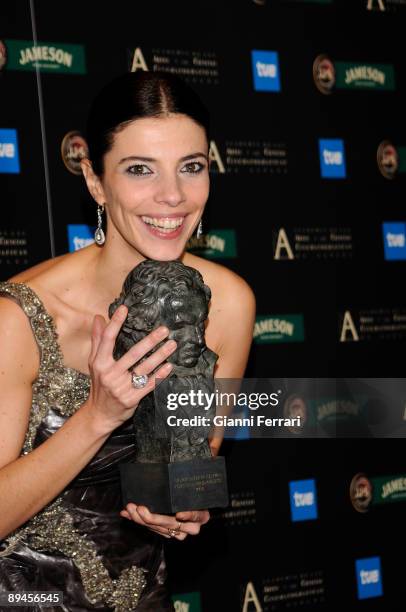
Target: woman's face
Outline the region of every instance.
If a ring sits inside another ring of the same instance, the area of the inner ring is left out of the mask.
[[[180,257],[201,216],[209,194],[208,145],[204,129],[187,116],[180,114],[173,114],[165,117],[136,119],[115,135],[113,147],[104,157],[104,173],[101,184],[108,219],[107,240],[116,243],[120,239],[140,252],[144,257],[159,260],[172,260]]]

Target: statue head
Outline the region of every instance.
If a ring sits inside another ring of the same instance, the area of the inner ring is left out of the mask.
[[[194,367],[206,347],[204,338],[205,326],[211,294],[209,287],[204,284],[203,277],[197,270],[178,261],[166,261],[144,260],[129,273],[125,281],[120,296],[109,308],[110,318],[119,305],[124,304],[128,307],[128,315],[116,341],[114,355],[117,359],[134,344],[160,325],[165,325],[170,330],[169,337],[177,342],[177,349],[167,360],[173,363],[185,367]]]

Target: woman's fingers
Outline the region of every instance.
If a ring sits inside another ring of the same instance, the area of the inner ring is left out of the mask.
[[[100,315],[96,315],[93,320],[91,335],[91,351],[89,357],[89,363],[92,363],[98,350],[101,340],[104,328],[105,328],[105,322],[104,318]]]
[[[109,363],[112,359],[112,355],[116,338],[126,318],[128,311],[127,307],[121,304],[114,313],[104,330],[101,340],[99,344],[96,358],[102,363]]]
[[[209,521],[210,517],[210,513],[206,510],[197,510],[195,511],[185,511],[176,513],[176,518],[180,521],[193,522],[197,522],[201,524],[205,524]]]
[[[179,539],[183,539],[188,535],[197,535],[200,531],[201,526],[209,520],[209,515],[208,511],[198,511],[177,513],[176,517],[152,513],[144,506],[137,506],[134,504],[128,504],[125,510],[120,514],[126,518],[130,518],[139,524],[143,525],[167,537],[171,537],[169,530],[176,532],[173,537]],[[188,521],[182,521],[179,515],[184,515],[191,519]]]
[[[134,504],[132,504],[127,506],[128,510],[123,510],[120,515],[133,521],[140,525],[148,528],[156,533],[163,536],[167,538],[171,537],[169,533],[168,528],[150,524],[146,522],[138,511],[138,507]]]
[[[177,344],[174,340],[168,340],[163,346],[158,349],[151,355],[146,359],[136,366],[137,375],[145,374],[149,374],[153,371],[163,362],[176,350]]]
[[[160,326],[139,341],[120,358],[117,363],[121,370],[127,370],[153,349],[167,337],[170,331],[164,326]],[[141,364],[145,368],[145,363],[155,355],[155,353],[159,353],[158,357],[153,357],[156,362],[155,367],[164,359],[176,349],[176,342],[175,345],[169,344],[173,341],[169,341],[169,343],[166,343]],[[150,373],[154,368],[152,367],[147,371],[142,371],[142,373]]]
[[[119,370],[122,373],[126,373],[132,366],[164,340],[169,335],[169,330],[165,326],[161,326],[151,332],[138,342],[119,359],[115,363],[112,357],[115,342],[119,332],[126,318],[128,311],[127,306],[121,305],[114,313],[110,321],[106,324],[100,315],[96,316],[93,323],[92,336],[92,346],[89,361],[91,364],[95,360],[100,364],[110,364],[115,366],[115,371]],[[176,341],[169,340],[147,358],[139,367],[137,374],[148,374],[156,369],[171,354],[176,350]],[[153,389],[149,384],[148,390],[145,388],[148,392]]]
[[[156,379],[163,379],[167,377],[173,369],[173,364],[167,363],[160,368],[152,375],[148,379],[147,384],[143,387],[139,389],[133,388],[131,390],[131,396],[130,405],[137,403],[145,396],[152,391],[155,387]],[[137,374],[140,374],[144,372],[138,372],[138,367],[137,369]],[[131,374],[126,373],[127,377]]]

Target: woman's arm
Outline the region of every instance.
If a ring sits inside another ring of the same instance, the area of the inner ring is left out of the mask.
[[[133,347],[118,361],[113,360],[112,353],[115,339],[127,313],[126,307],[119,308],[109,323],[102,323],[102,317],[95,317],[92,334],[92,351],[89,360],[92,382],[89,398],[65,424],[47,440],[28,454],[20,457],[31,408],[32,396],[31,386],[38,373],[39,355],[28,320],[19,306],[8,299],[0,298],[0,536],[0,540],[28,520],[61,492],[90,461],[112,431],[133,414],[141,398],[153,389],[156,376],[151,376],[145,389],[135,390],[131,385],[128,368],[148,352],[167,335],[168,330],[156,330]],[[142,363],[148,373],[168,357],[174,348],[169,349],[167,343]],[[163,366],[155,374],[161,378],[171,371]]]
[[[91,459],[106,439],[108,434],[97,430],[95,419],[85,405],[74,415],[49,439],[27,455],[19,457],[28,425],[32,399],[32,383],[36,377],[39,365],[39,352],[28,320],[20,307],[9,299],[0,298],[0,336],[1,340],[0,363],[0,540],[30,518],[60,493]]]

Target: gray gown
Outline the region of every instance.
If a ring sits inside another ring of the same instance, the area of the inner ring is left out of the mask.
[[[63,591],[64,604],[48,607],[34,606],[13,608],[19,612],[32,612],[37,610],[76,612],[95,610],[102,612],[122,612],[173,611],[165,586],[166,572],[161,537],[119,516],[122,507],[118,467],[121,462],[128,462],[134,453],[134,439],[132,418],[114,431],[90,462],[60,494],[39,512],[0,543],[0,591]],[[23,283],[0,282],[0,295],[9,297],[19,304],[29,319],[34,336],[40,351],[40,366],[38,376],[32,386],[32,404],[28,426],[21,455],[29,453],[53,434],[87,399],[90,388],[90,376],[71,368],[65,367],[53,320],[34,291]]]

